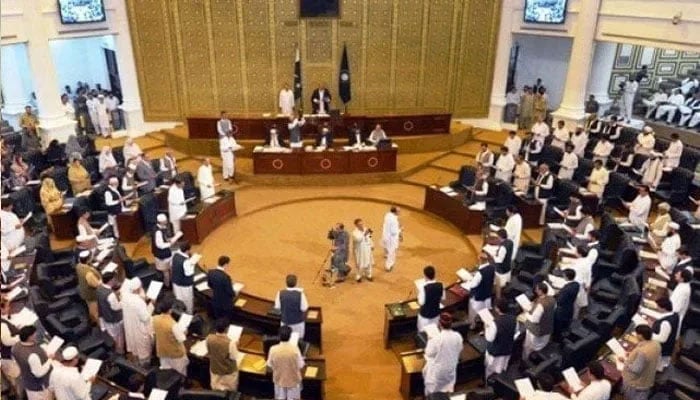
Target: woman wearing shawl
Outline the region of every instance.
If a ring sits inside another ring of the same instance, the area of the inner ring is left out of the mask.
[[[65,152],[66,158],[70,159],[73,154],[76,153],[83,157],[84,153],[84,149],[81,146],[77,139],[76,135],[72,134],[68,138],[65,148]]]
[[[41,203],[47,215],[50,215],[55,213],[61,209],[63,205],[63,194],[57,188],[53,179],[49,177],[47,177],[42,180],[42,184],[40,190],[40,197]]]
[[[99,158],[99,171],[101,175],[105,178],[112,175],[116,174],[118,166],[116,160],[113,155],[112,150],[110,146],[104,146],[101,151]]]
[[[73,153],[70,158],[70,163],[68,169],[68,177],[71,184],[73,195],[77,196],[80,193],[91,189],[92,186],[89,174],[80,161],[83,159],[79,153]]]

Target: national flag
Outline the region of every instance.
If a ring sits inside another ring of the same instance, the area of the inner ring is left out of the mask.
[[[344,104],[348,103],[351,99],[351,85],[349,64],[346,45],[344,44],[343,52],[341,62],[339,73],[339,77],[338,86],[339,95]]]
[[[302,88],[301,65],[300,52],[297,46],[296,51],[294,66],[294,89],[293,87],[295,101],[301,99],[302,95]]]

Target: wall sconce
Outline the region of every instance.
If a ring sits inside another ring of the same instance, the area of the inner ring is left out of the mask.
[[[677,14],[672,17],[672,24],[676,25],[680,23],[681,21],[682,16],[682,12],[678,12]]]

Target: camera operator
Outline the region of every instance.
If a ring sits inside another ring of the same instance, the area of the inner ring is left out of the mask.
[[[335,282],[344,282],[349,271],[349,267],[347,266],[349,247],[348,233],[345,231],[343,223],[337,223],[329,232],[328,237],[332,242],[331,273],[332,273],[331,280],[333,280],[333,276],[335,276]]]
[[[356,267],[356,281],[361,282],[364,276],[370,283],[372,280],[372,267],[374,263],[372,251],[373,251],[373,243],[372,236],[373,232],[370,228],[366,227],[363,220],[359,218],[354,221],[355,228],[352,234],[353,250]]]

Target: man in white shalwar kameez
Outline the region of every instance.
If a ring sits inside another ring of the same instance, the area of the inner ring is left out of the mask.
[[[200,191],[201,199],[203,200],[208,198],[214,196],[216,192],[215,188],[216,184],[213,176],[212,167],[210,163],[210,159],[208,157],[203,160],[202,164],[198,170],[197,179]]]
[[[222,161],[222,174],[224,180],[235,179],[235,150],[237,149],[238,145],[231,132],[230,132],[220,139],[220,150]]]
[[[228,117],[226,111],[221,111],[220,118],[217,122],[217,131],[219,138],[221,138],[231,133],[232,135],[233,131],[232,129],[233,127],[231,120]]]
[[[622,109],[625,120],[629,123],[632,118],[634,101],[637,91],[639,87],[639,83],[635,80],[625,82],[623,89],[623,94],[622,98],[623,102],[623,106]]]
[[[104,137],[110,137],[111,135],[110,113],[107,108],[105,101],[104,95],[99,95],[97,103],[95,105],[95,109],[98,122],[96,128],[100,134]]]
[[[569,143],[570,144],[566,144],[566,149],[559,164],[560,168],[558,174],[558,179],[569,180],[573,178],[575,172],[578,167],[578,157],[573,151],[573,145]]]
[[[187,214],[187,205],[185,200],[182,181],[176,177],[168,190],[168,212],[170,221],[173,227],[173,231],[176,233],[181,231],[181,219]]]
[[[683,151],[684,146],[679,137],[678,133],[675,132],[671,134],[671,141],[667,149],[663,152],[664,158],[664,170],[670,171],[680,165],[680,161]]]
[[[396,262],[396,255],[401,239],[402,230],[398,218],[399,210],[397,206],[392,206],[389,212],[386,213],[384,219],[382,235],[382,242],[385,252],[386,261],[385,262],[385,268],[388,272],[392,270]]]
[[[518,155],[514,169],[513,180],[513,189],[527,194],[531,178],[531,168],[530,164],[526,161],[524,155]]]
[[[452,323],[452,319],[451,315],[447,313],[440,314],[439,324],[440,330],[436,336],[429,338],[424,353],[425,361],[425,365],[423,369],[423,376],[426,396],[438,392],[450,393],[454,391],[454,387],[457,373],[457,366],[461,352],[463,348],[463,340],[461,335],[451,329]]]
[[[373,250],[372,235],[372,231],[366,227],[363,220],[358,218],[354,222],[355,228],[352,234],[353,253],[356,265],[356,281],[360,283],[365,276],[368,281],[372,281],[372,267],[374,263],[372,251]]]
[[[2,236],[2,246],[10,252],[23,244],[25,237],[25,231],[22,222],[13,211],[13,200],[10,198],[2,199],[2,209],[0,212],[0,219]]]
[[[632,202],[623,202],[623,206],[629,210],[628,220],[630,224],[634,225],[637,229],[642,230],[647,222],[652,203],[651,198],[649,195],[649,188],[642,184],[638,189],[638,194]]]
[[[289,89],[289,85],[285,84],[279,93],[279,100],[278,104],[280,113],[286,115],[292,115],[294,110],[295,103],[293,91]]]
[[[508,147],[505,146],[501,147],[501,152],[495,164],[495,178],[501,180],[506,183],[510,183],[515,165],[515,161],[512,154],[509,151]]]
[[[136,277],[134,278],[125,280],[121,289],[121,302],[123,314],[126,346],[127,351],[136,357],[141,365],[147,365],[150,361],[153,344],[152,307],[145,302],[145,296],[140,279]]]
[[[661,181],[663,174],[663,161],[660,153],[652,152],[650,158],[644,161],[644,162],[639,170],[633,170],[636,174],[641,176],[640,182],[644,185],[647,185],[653,192]]]

